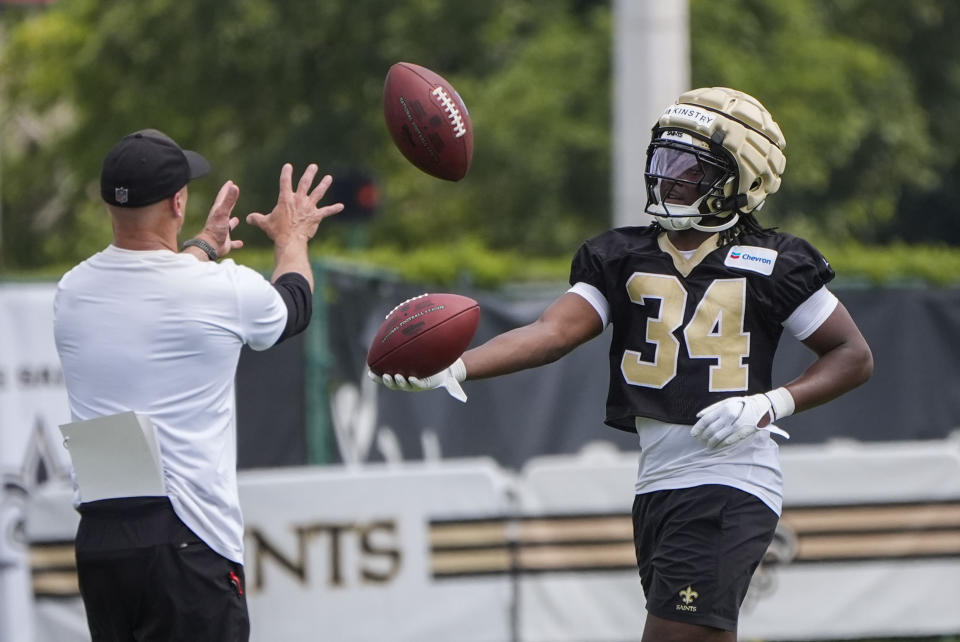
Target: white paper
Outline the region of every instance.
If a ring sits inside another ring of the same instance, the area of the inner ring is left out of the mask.
[[[166,495],[155,428],[149,418],[130,412],[85,421],[66,424],[59,426],[65,439],[64,444],[70,453],[82,502],[87,502],[120,497],[161,496]]]

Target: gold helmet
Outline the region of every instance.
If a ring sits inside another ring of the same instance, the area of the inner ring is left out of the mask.
[[[740,214],[759,210],[766,197],[779,189],[785,165],[785,140],[780,128],[760,102],[746,93],[725,87],[713,87],[687,91],[664,111],[653,128],[651,142],[648,148],[645,174],[648,197],[646,212],[656,216],[661,226],[673,230],[693,228],[705,231],[720,231],[735,225]],[[707,216],[726,218],[720,225],[706,226],[699,222]]]

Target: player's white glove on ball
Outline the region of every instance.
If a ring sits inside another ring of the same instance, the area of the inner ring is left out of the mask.
[[[792,397],[784,387],[763,394],[728,398],[706,407],[697,414],[698,420],[691,429],[691,436],[701,439],[711,449],[729,446],[761,430],[765,430],[789,439],[789,434],[774,425],[773,421],[793,413],[794,406]],[[762,427],[757,425],[769,412],[772,422]]]
[[[383,374],[379,376],[368,370],[368,376],[375,381],[382,382],[388,389],[412,392],[430,390],[442,387],[453,397],[462,402],[467,402],[467,397],[460,383],[466,378],[466,370],[462,359],[458,358],[452,365],[440,372],[425,378],[407,377],[400,375]]]

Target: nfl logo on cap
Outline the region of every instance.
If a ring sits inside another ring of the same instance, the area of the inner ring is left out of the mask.
[[[210,169],[209,163],[198,153],[180,148],[175,141],[165,134],[155,129],[144,129],[126,136],[113,146],[103,160],[100,177],[101,198],[109,205],[127,208],[139,208],[154,204],[172,196],[191,180],[207,174]]]

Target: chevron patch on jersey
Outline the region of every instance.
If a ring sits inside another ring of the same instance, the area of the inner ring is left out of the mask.
[[[741,246],[737,245],[730,248],[724,261],[724,265],[730,267],[753,271],[768,276],[772,274],[773,268],[778,256],[778,252],[772,249],[754,246]]]

